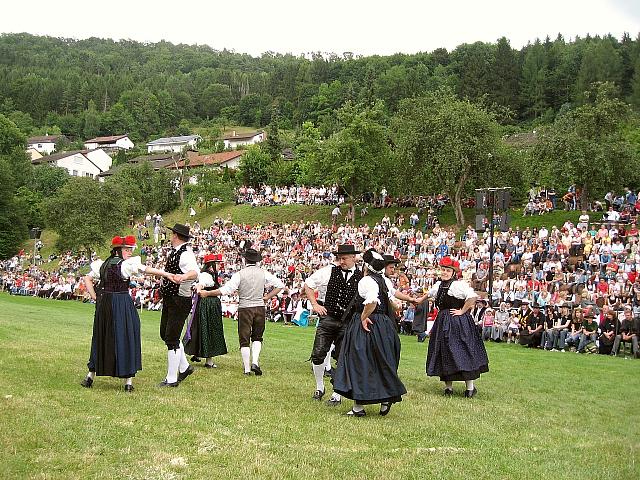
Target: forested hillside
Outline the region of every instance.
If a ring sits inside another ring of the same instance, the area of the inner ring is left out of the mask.
[[[99,39],[76,40],[34,36],[26,34],[5,34],[0,37],[0,112],[6,115],[27,134],[58,130],[74,139],[126,132],[139,141],[167,134],[187,133],[193,126],[212,121],[259,127],[269,124],[274,111],[279,115],[279,128],[294,128],[311,120],[325,137],[337,130],[333,112],[347,102],[371,104],[376,100],[382,101],[388,114],[394,114],[403,98],[420,96],[444,86],[450,86],[459,97],[492,106],[502,124],[529,122],[550,123],[564,105],[578,105],[584,102],[584,94],[593,82],[606,81],[615,84],[619,98],[640,108],[640,41],[626,34],[619,40],[610,36],[577,38],[570,42],[559,36],[555,39],[535,40],[520,50],[513,49],[505,37],[491,43],[464,44],[449,52],[444,49],[410,55],[360,57],[316,54],[309,58],[267,53],[258,58],[243,54],[196,45],[176,45],[166,42],[153,44]]]

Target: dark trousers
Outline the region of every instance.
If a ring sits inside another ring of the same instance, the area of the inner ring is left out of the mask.
[[[175,296],[167,296],[163,298],[163,303],[160,326],[160,336],[167,346],[168,350],[176,350],[179,348],[180,338],[185,322],[190,312],[192,305],[191,297]]]
[[[265,328],[265,306],[258,306],[256,307],[248,307],[238,308],[238,334],[240,347],[250,347],[250,342],[257,341],[262,342]]]
[[[324,363],[326,356],[330,349],[332,343],[336,344],[333,355],[338,358],[341,344],[344,333],[345,326],[341,321],[329,316],[325,316],[320,318],[315,337],[311,356],[311,360],[314,365],[320,365]]]

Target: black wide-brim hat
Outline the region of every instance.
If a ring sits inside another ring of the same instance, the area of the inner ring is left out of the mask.
[[[384,257],[385,265],[396,264],[396,265],[400,263],[400,260],[394,257],[393,255],[386,254],[382,256]]]
[[[179,235],[184,237],[191,238],[193,237],[190,234],[190,229],[188,226],[181,224],[177,223],[172,227],[168,227],[170,230]]]
[[[248,263],[256,263],[262,261],[262,257],[261,253],[254,249],[250,248],[243,250],[242,254]]]
[[[334,255],[346,255],[362,253],[360,251],[356,250],[353,244],[339,244],[337,250],[331,253]]]

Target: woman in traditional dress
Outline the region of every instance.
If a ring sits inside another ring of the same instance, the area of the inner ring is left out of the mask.
[[[96,302],[90,358],[88,364],[89,373],[81,383],[84,388],[92,388],[95,376],[111,376],[125,379],[124,391],[133,392],[132,379],[138,371],[142,369],[141,355],[140,320],[129,291],[129,278],[136,274],[143,274],[161,276],[172,279],[173,275],[163,271],[143,265],[139,256],[131,257],[137,244],[134,236],[121,237],[117,236],[112,239],[110,256],[104,261],[98,260],[91,264],[91,272],[83,278],[90,297]],[[99,280],[98,288],[94,288],[94,280]]]
[[[222,255],[208,254],[204,257],[204,263],[195,288],[196,292],[191,316],[183,342],[186,354],[192,355],[196,358],[206,358],[205,368],[216,368],[214,361],[215,356],[227,354],[227,349],[224,334],[222,318],[222,307],[220,298],[216,296],[206,297],[200,296],[200,292],[218,289],[219,285],[216,263],[222,261]]]
[[[427,376],[438,376],[445,383],[444,396],[453,396],[453,381],[466,381],[465,397],[472,398],[477,392],[474,383],[481,373],[488,372],[488,357],[479,333],[469,312],[474,306],[478,294],[464,281],[455,279],[460,272],[459,263],[450,257],[443,257],[440,262],[441,271],[440,279],[429,292],[430,296],[435,297],[435,304],[439,311],[430,335],[426,367]]]
[[[372,248],[363,255],[365,276],[358,282],[358,294],[354,298],[355,312],[346,328],[336,371],[334,375],[334,391],[354,401],[354,405],[347,415],[359,417],[365,416],[364,404],[381,404],[379,413],[384,416],[388,414],[393,403],[401,401],[406,389],[397,375],[401,346],[395,323],[392,319],[391,297],[413,302],[417,300],[393,289],[382,274],[386,263],[383,257]]]

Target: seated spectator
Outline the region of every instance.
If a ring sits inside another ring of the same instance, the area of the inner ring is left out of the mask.
[[[611,352],[613,356],[617,355],[621,342],[631,342],[632,346],[632,353],[637,359],[640,354],[638,348],[638,338],[640,334],[640,320],[638,317],[634,318],[631,308],[625,308],[624,313],[624,317],[621,323],[619,332],[615,337]]]
[[[620,325],[614,310],[608,310],[604,319],[600,327],[599,343],[599,348],[598,353],[605,355],[611,354],[616,335],[616,333],[620,331]]]
[[[585,350],[590,343],[595,343],[597,336],[598,323],[595,321],[595,317],[593,309],[589,308],[584,315],[584,319],[582,323],[581,330],[580,341],[578,346],[577,353],[585,353]]]

